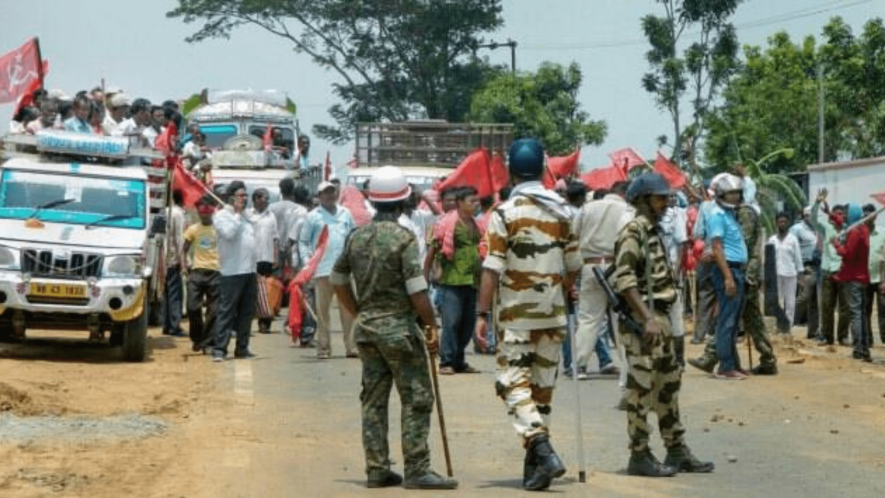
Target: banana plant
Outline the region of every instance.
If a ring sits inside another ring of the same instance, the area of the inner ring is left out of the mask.
[[[782,148],[767,154],[759,160],[747,159],[742,160],[747,175],[755,181],[757,188],[757,195],[756,199],[761,209],[761,219],[766,233],[774,233],[778,198],[784,201],[786,205],[794,211],[800,212],[807,204],[806,196],[797,183],[791,178],[785,175],[766,172],[765,168],[766,164],[781,156],[787,159],[791,159],[795,152],[793,148]]]

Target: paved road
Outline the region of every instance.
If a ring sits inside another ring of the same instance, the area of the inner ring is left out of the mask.
[[[717,472],[707,475],[681,475],[672,479],[654,480],[626,476],[623,472],[627,460],[625,415],[613,408],[620,396],[615,380],[601,379],[580,382],[585,451],[589,478],[587,484],[577,483],[574,386],[562,378],[554,402],[553,442],[570,471],[550,489],[571,496],[687,496],[746,497],[885,496],[885,483],[878,477],[885,468],[885,381],[885,367],[847,360],[847,348],[829,352],[805,344],[781,344],[781,375],[738,382],[717,381],[697,371],[686,371],[682,398],[683,420],[688,430],[688,441],[697,455],[715,461]],[[365,490],[359,414],[360,360],[343,358],[340,334],[333,336],[335,355],[330,361],[315,361],[314,350],[290,348],[283,335],[256,336],[252,347],[261,357],[251,361],[228,361],[220,365],[219,389],[233,392],[236,402],[224,408],[230,424],[228,442],[217,442],[206,468],[212,468],[222,496],[250,497],[325,496],[409,496],[407,490]],[[523,452],[493,388],[493,357],[473,355],[469,361],[483,372],[440,379],[456,475],[462,483],[457,496],[522,496],[520,483]],[[391,410],[391,452],[400,465],[398,403],[395,395]],[[445,470],[435,421],[431,443],[435,469]],[[662,459],[664,451],[656,438],[654,449]],[[876,346],[874,356],[885,357],[885,349]]]

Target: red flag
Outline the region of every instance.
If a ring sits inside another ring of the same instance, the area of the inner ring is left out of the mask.
[[[170,168],[174,165],[169,160],[175,153],[175,143],[177,136],[177,129],[174,122],[170,122],[159,135],[155,138],[154,149],[160,151],[163,155],[167,157],[167,167]]]
[[[368,210],[365,203],[365,198],[361,192],[353,185],[344,185],[339,198],[339,204],[347,208],[351,213],[357,226],[363,226],[371,222],[372,216]]]
[[[328,241],[328,226],[324,226],[320,234],[317,242],[317,246],[313,254],[305,265],[294,278],[290,286],[295,285],[299,286],[304,284],[311,280],[324,254]]]
[[[631,146],[626,148],[619,149],[608,154],[612,161],[612,165],[617,166],[622,169],[625,175],[631,169],[636,166],[645,165],[646,161]]]
[[[198,200],[209,191],[205,185],[184,168],[180,160],[174,159],[174,169],[172,185],[172,189],[181,191],[184,205],[190,207],[195,206]]]
[[[481,147],[470,153],[457,167],[435,190],[442,191],[449,188],[465,186],[472,186],[477,189],[477,194],[479,198],[493,196],[495,193],[494,180],[492,171],[490,154],[487,149]]]
[[[492,184],[494,192],[498,192],[509,184],[509,172],[504,162],[503,156],[496,152],[492,154],[490,165]]]
[[[885,205],[885,191],[882,192],[874,194],[872,194],[871,197],[881,204]]]
[[[40,54],[39,44],[37,38],[32,38],[20,47],[0,56],[0,103],[14,102],[27,91],[32,81],[37,80],[43,82],[43,65]]]
[[[347,167],[351,169],[355,169],[359,166],[358,162],[358,158],[356,154],[354,154],[354,155],[346,164]]]
[[[686,179],[684,174],[679,167],[669,160],[658,151],[654,166],[654,171],[658,173],[667,180],[673,189],[681,189],[686,183]]]
[[[328,150],[327,153],[324,165],[324,181],[329,181],[329,180],[331,176],[332,169],[331,164],[330,153]]]
[[[581,176],[581,181],[583,181],[587,187],[593,190],[609,189],[617,182],[626,180],[625,172],[622,168],[613,165],[608,167],[595,169]]]
[[[580,149],[577,149],[575,152],[567,156],[555,157],[548,157],[548,167],[553,176],[557,179],[564,178],[568,178],[574,175],[578,172],[578,166],[580,155]]]
[[[273,129],[270,123],[268,123],[264,134],[262,139],[264,150],[270,151],[273,146],[273,137],[272,135]]]

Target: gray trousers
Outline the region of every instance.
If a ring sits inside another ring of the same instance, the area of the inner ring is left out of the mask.
[[[220,289],[218,313],[213,332],[213,355],[226,355],[228,346],[232,333],[236,333],[236,341],[235,354],[248,352],[251,324],[255,311],[257,300],[257,279],[255,273],[230,276],[222,276],[220,280]]]
[[[697,300],[695,304],[695,324],[693,337],[695,342],[701,342],[708,335],[713,335],[713,331],[715,323],[716,299],[716,293],[713,284],[713,280],[712,276],[715,262],[702,263],[698,264],[696,272]]]

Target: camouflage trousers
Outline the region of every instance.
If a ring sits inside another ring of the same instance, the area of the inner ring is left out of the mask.
[[[539,434],[548,434],[552,400],[561,352],[561,348],[566,332],[564,328],[525,331],[505,329],[499,337],[497,360],[496,391],[498,396],[502,398],[508,410],[508,414],[513,417],[513,424],[524,445],[533,437]]]
[[[751,339],[759,355],[759,364],[765,366],[774,366],[777,362],[773,348],[767,335],[759,303],[760,297],[760,289],[758,285],[747,285],[745,293],[745,302],[741,317],[743,329]],[[704,354],[704,359],[714,364],[718,362],[716,353],[715,336],[706,343]]]
[[[651,431],[647,419],[648,412],[654,411],[657,416],[659,431],[666,447],[682,444],[685,430],[680,420],[678,397],[681,385],[681,368],[675,357],[674,342],[670,326],[669,315],[655,311],[657,321],[662,326],[662,334],[650,347],[622,322],[618,336],[625,347],[628,371],[625,395],[628,427],[629,447],[633,452],[642,452],[647,450]]]
[[[428,366],[428,357],[423,340],[412,317],[411,321],[383,319],[374,321],[370,326],[360,322],[356,323],[357,346],[362,364],[362,390],[360,397],[362,404],[362,438],[366,461],[366,471],[369,476],[390,468],[388,437],[388,408],[391,389],[395,385],[401,401],[401,442],[406,476],[422,474],[430,468],[429,446],[427,442],[434,399]],[[392,333],[398,329],[403,333]]]

